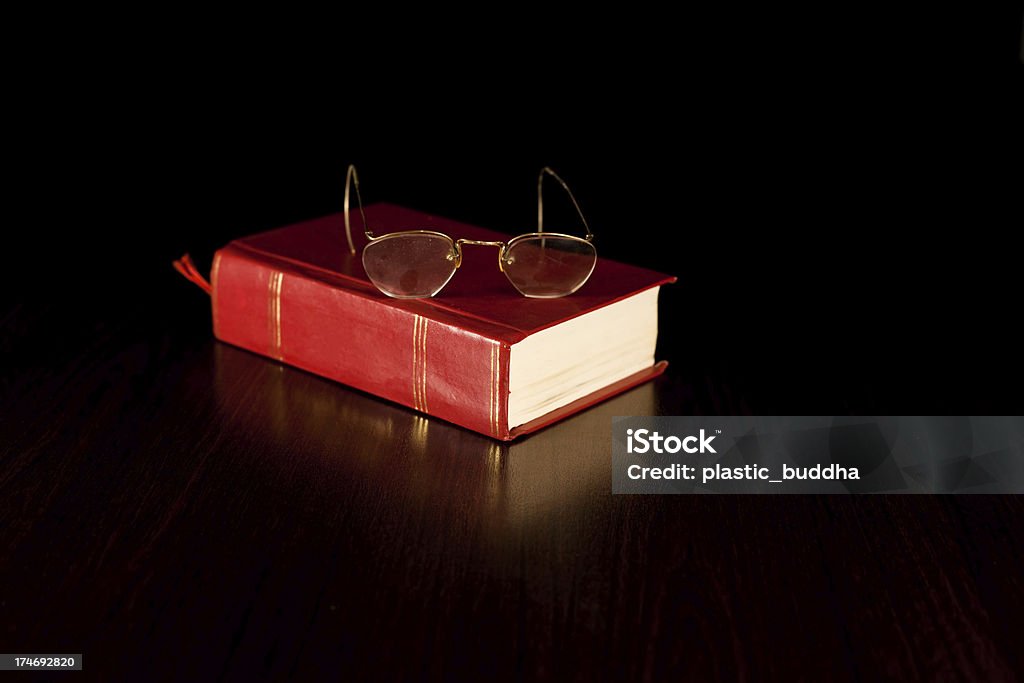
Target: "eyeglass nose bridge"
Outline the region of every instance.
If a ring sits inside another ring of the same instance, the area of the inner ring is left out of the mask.
[[[504,272],[503,266],[505,253],[508,245],[502,241],[484,241],[460,238],[455,241],[456,251],[456,261],[455,265],[457,269],[461,265],[463,256],[462,249],[462,245],[489,246],[494,246],[499,247],[498,256],[498,261],[499,269]]]

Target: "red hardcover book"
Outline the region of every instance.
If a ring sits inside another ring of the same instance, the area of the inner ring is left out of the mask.
[[[447,286],[434,298],[398,300],[385,296],[366,278],[358,251],[354,256],[347,249],[341,213],[237,239],[215,253],[210,280],[214,334],[218,339],[504,441],[538,429],[657,376],[666,364],[653,362],[653,338],[629,345],[633,367],[620,363],[609,370],[604,360],[615,352],[593,336],[616,336],[615,328],[629,329],[639,310],[653,307],[655,337],[657,287],[673,281],[674,277],[600,258],[590,280],[573,295],[555,299],[529,299],[518,294],[498,269],[495,249],[467,246],[463,263]],[[366,218],[377,234],[420,228],[441,231],[454,237],[488,241],[508,239],[499,233],[387,204],[368,205]],[[565,379],[542,377],[548,364],[567,363],[564,335],[546,358],[543,341],[553,335],[536,337],[537,343],[520,345],[529,338],[577,319],[580,363]],[[511,364],[523,369],[509,373]],[[594,382],[607,382],[591,391]]]

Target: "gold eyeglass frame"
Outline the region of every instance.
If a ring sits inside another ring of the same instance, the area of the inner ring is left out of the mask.
[[[463,262],[463,245],[498,247],[498,264],[500,272],[505,273],[506,256],[511,248],[519,242],[540,237],[556,237],[589,244],[593,247],[592,243],[594,236],[584,215],[574,195],[563,179],[549,167],[542,167],[537,180],[538,210],[537,231],[518,235],[507,241],[486,241],[461,238],[456,239],[439,231],[419,229],[405,230],[375,236],[368,227],[360,193],[358,173],[354,164],[350,164],[347,169],[343,211],[346,235],[351,254],[355,255],[357,251],[352,238],[350,220],[350,189],[355,186],[355,195],[365,234],[370,243],[407,235],[429,235],[443,238],[449,242],[454,260],[454,269],[441,289],[445,288]],[[543,183],[545,176],[550,176],[556,180],[567,193],[586,231],[586,238],[563,233],[545,232],[543,228]],[[519,293],[529,298],[560,298],[574,293],[588,281],[596,265],[596,247],[595,250],[595,262],[587,276],[572,290],[564,294],[551,297],[541,297]],[[385,291],[381,290],[385,295],[394,296]]]

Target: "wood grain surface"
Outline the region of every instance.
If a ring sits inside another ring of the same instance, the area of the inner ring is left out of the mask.
[[[198,292],[184,285],[158,307],[97,311],[91,292],[73,296],[63,305],[12,305],[2,312],[0,391],[0,652],[82,652],[85,675],[107,680],[392,680],[429,678],[481,680],[1020,680],[1024,675],[1020,645],[1024,634],[1024,501],[1014,496],[612,496],[610,492],[610,420],[615,414],[743,411],[755,398],[732,394],[715,373],[694,379],[692,365],[509,446],[215,342]]]

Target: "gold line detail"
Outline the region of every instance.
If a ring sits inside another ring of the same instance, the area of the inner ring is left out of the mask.
[[[418,363],[418,346],[419,316],[414,314],[412,338],[412,396],[413,406],[416,410],[420,410],[420,406],[418,386],[416,379],[416,370]]]
[[[501,372],[501,347],[495,343],[494,349],[495,357],[494,390],[495,396],[494,405],[495,435],[499,436],[500,420],[500,410],[501,394],[500,390],[501,384],[500,380]]]
[[[420,393],[423,412],[429,412],[428,408],[427,397],[427,332],[429,320],[425,318],[421,318],[421,350],[420,354],[421,364],[421,378]]]
[[[268,282],[269,299],[268,304],[268,313],[270,329],[270,339],[271,355],[278,360],[282,360],[281,345],[281,295],[283,276],[283,272],[272,272]]]
[[[489,425],[488,423],[489,430],[493,432],[493,410],[491,407],[493,404],[493,381],[491,380],[488,385],[489,391],[488,405],[489,413]],[[490,370],[489,378],[493,377],[493,367],[494,361],[493,346],[489,348],[490,354],[489,358],[490,362],[489,370]]]
[[[502,348],[499,344],[495,344],[495,435],[499,436],[499,431],[501,427],[502,384]]]
[[[276,301],[275,336],[275,341],[279,357],[283,357],[282,336],[281,311],[281,296],[283,288],[283,272],[278,274],[276,293],[275,297]]]
[[[494,356],[493,369],[491,381],[493,387],[492,392],[494,397],[492,401],[492,405],[491,409],[493,414],[493,432],[497,437],[498,429],[498,421],[497,416],[498,412],[496,407],[498,399],[498,386],[497,377],[499,370],[499,364],[500,360],[497,346],[492,346],[492,352]]]

